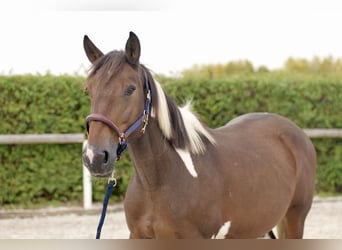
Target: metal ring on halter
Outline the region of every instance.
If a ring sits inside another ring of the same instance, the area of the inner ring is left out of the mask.
[[[112,184],[114,188],[117,184],[117,181],[115,177],[114,176],[115,171],[113,170],[111,177],[108,178],[108,184],[112,183]]]

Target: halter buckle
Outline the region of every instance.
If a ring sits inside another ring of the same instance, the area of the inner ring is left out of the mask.
[[[141,130],[142,133],[145,133],[146,128],[148,124],[148,114],[144,111],[143,119],[142,123],[143,121],[143,126]]]
[[[118,137],[119,141],[119,144],[123,144],[121,143],[125,141],[125,136],[126,138],[125,133],[120,133],[122,134]]]
[[[143,121],[143,126],[141,130],[142,133],[145,133],[146,128],[148,124],[148,121],[150,109],[151,97],[151,93],[150,89],[148,89],[146,97],[146,101],[144,110],[143,114],[142,123]]]
[[[127,148],[127,143],[125,137],[126,137],[125,133],[122,133],[119,137],[119,143],[117,149],[117,156],[116,161],[119,161],[121,157],[122,152]]]

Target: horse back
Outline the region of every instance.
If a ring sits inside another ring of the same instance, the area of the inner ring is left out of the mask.
[[[301,182],[301,178],[306,178],[306,181],[310,181],[309,185],[313,187],[316,169],[316,151],[311,141],[301,128],[288,119],[279,115],[270,113],[250,113],[236,118],[227,123],[224,127],[217,129],[219,135],[215,138],[223,138],[220,136],[222,132],[228,135],[229,139],[234,140],[228,144],[242,145],[242,147],[258,147],[265,147],[270,149],[270,153],[273,152],[271,149],[281,148],[287,153],[286,156],[292,164],[296,179]],[[274,155],[278,158],[281,155]],[[268,158],[267,155],[262,157]]]

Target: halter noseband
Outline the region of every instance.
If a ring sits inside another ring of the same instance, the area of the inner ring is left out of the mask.
[[[121,157],[122,152],[127,148],[127,142],[126,140],[130,134],[134,132],[139,126],[143,125],[141,132],[144,133],[147,125],[150,112],[151,104],[151,92],[149,83],[146,72],[145,73],[145,81],[146,95],[146,99],[144,109],[142,116],[137,119],[125,132],[122,132],[111,120],[104,116],[103,115],[94,113],[87,116],[85,120],[86,129],[88,134],[89,134],[89,129],[91,120],[92,121],[99,121],[105,124],[117,134],[119,139],[119,142],[117,150],[117,162]]]

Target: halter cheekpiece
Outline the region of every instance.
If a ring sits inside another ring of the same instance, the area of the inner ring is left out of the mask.
[[[95,113],[88,115],[85,120],[85,124],[88,135],[89,133],[90,121],[99,121],[105,124],[110,128],[117,134],[119,139],[119,143],[117,149],[117,161],[120,159],[123,152],[127,147],[127,139],[129,135],[133,133],[136,129],[142,125],[141,133],[144,133],[147,125],[151,107],[151,91],[149,81],[146,72],[144,72],[145,80],[146,97],[145,104],[142,116],[137,119],[124,133],[109,119],[103,115]]]

